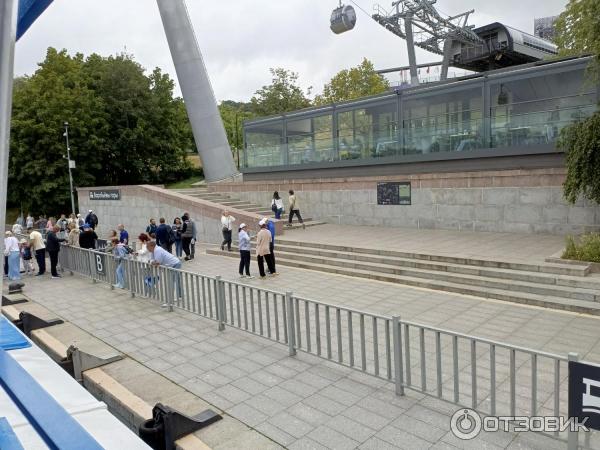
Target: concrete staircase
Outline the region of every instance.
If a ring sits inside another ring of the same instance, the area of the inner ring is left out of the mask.
[[[175,189],[172,191],[182,194],[198,198],[220,204],[224,209],[229,208],[233,208],[238,209],[268,217],[274,217],[273,211],[269,207],[270,205],[261,206],[242,200],[231,197],[224,193],[210,192],[207,187],[197,187],[199,188],[181,189]],[[310,218],[303,217],[305,226],[310,227],[320,225],[324,223]],[[303,227],[298,223],[297,218],[294,218],[293,226],[286,229],[297,229]],[[281,220],[287,220],[289,215],[285,211]]]
[[[530,264],[470,259],[331,245],[298,241],[291,238],[278,238],[275,252],[278,265],[288,266],[425,288],[564,310],[600,315],[600,276],[588,276],[587,266],[545,263]],[[223,252],[218,249],[208,249],[209,254],[239,258],[238,252]]]

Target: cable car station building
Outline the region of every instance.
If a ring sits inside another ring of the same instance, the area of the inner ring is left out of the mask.
[[[242,164],[244,183],[218,183],[213,188],[219,191],[235,191],[238,197],[267,205],[274,189],[284,193],[291,188],[297,190],[307,213],[320,220],[345,224],[519,232],[578,233],[600,229],[600,208],[582,201],[572,207],[563,201],[562,186],[565,177],[564,154],[555,144],[562,128],[593,113],[599,101],[599,87],[586,81],[585,72],[589,58],[575,58],[534,63],[496,70],[448,81],[397,90],[383,95],[293,112],[278,116],[247,121],[244,125],[245,149]],[[382,199],[382,189],[390,189],[389,183],[408,183],[410,198],[401,205],[390,204],[391,199]]]

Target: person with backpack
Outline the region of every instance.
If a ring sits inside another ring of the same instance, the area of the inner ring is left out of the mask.
[[[89,209],[88,214],[85,219],[85,223],[89,224],[92,229],[95,230],[99,223],[98,218],[93,211],[93,210]]]
[[[283,201],[280,197],[278,193],[278,191],[275,191],[273,195],[271,206],[271,210],[274,212],[276,220],[277,218],[279,221],[284,210],[284,206]]]

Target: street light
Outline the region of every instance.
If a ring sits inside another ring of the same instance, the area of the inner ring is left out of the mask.
[[[69,124],[68,122],[64,122],[65,131],[63,135],[66,139],[67,158],[68,162],[68,167],[70,187],[70,194],[72,210],[71,212],[75,214],[75,205],[73,191],[73,181],[71,169],[74,167],[74,161],[71,160],[70,155],[70,151],[68,131]]]

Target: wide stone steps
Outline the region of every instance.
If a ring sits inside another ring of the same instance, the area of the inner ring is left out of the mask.
[[[498,288],[477,286],[431,278],[431,279],[414,276],[402,275],[371,270],[338,266],[327,263],[319,263],[290,258],[290,254],[276,250],[276,256],[277,264],[299,268],[387,282],[460,294],[506,301],[590,314],[600,315],[600,303],[593,301],[550,295],[543,295],[530,292],[520,292]],[[236,258],[240,255],[236,252],[225,252],[209,249],[206,253]]]
[[[507,261],[487,260],[459,257],[444,255],[421,254],[419,253],[358,247],[343,246],[323,243],[318,243],[298,241],[286,237],[278,239],[278,246],[283,245],[290,245],[304,249],[304,251],[312,251],[312,249],[323,250],[330,250],[354,253],[358,255],[371,255],[396,257],[464,265],[470,265],[482,268],[489,268],[489,267],[532,272],[541,272],[551,274],[584,277],[589,274],[590,271],[588,266],[549,263],[539,264],[533,264]]]

